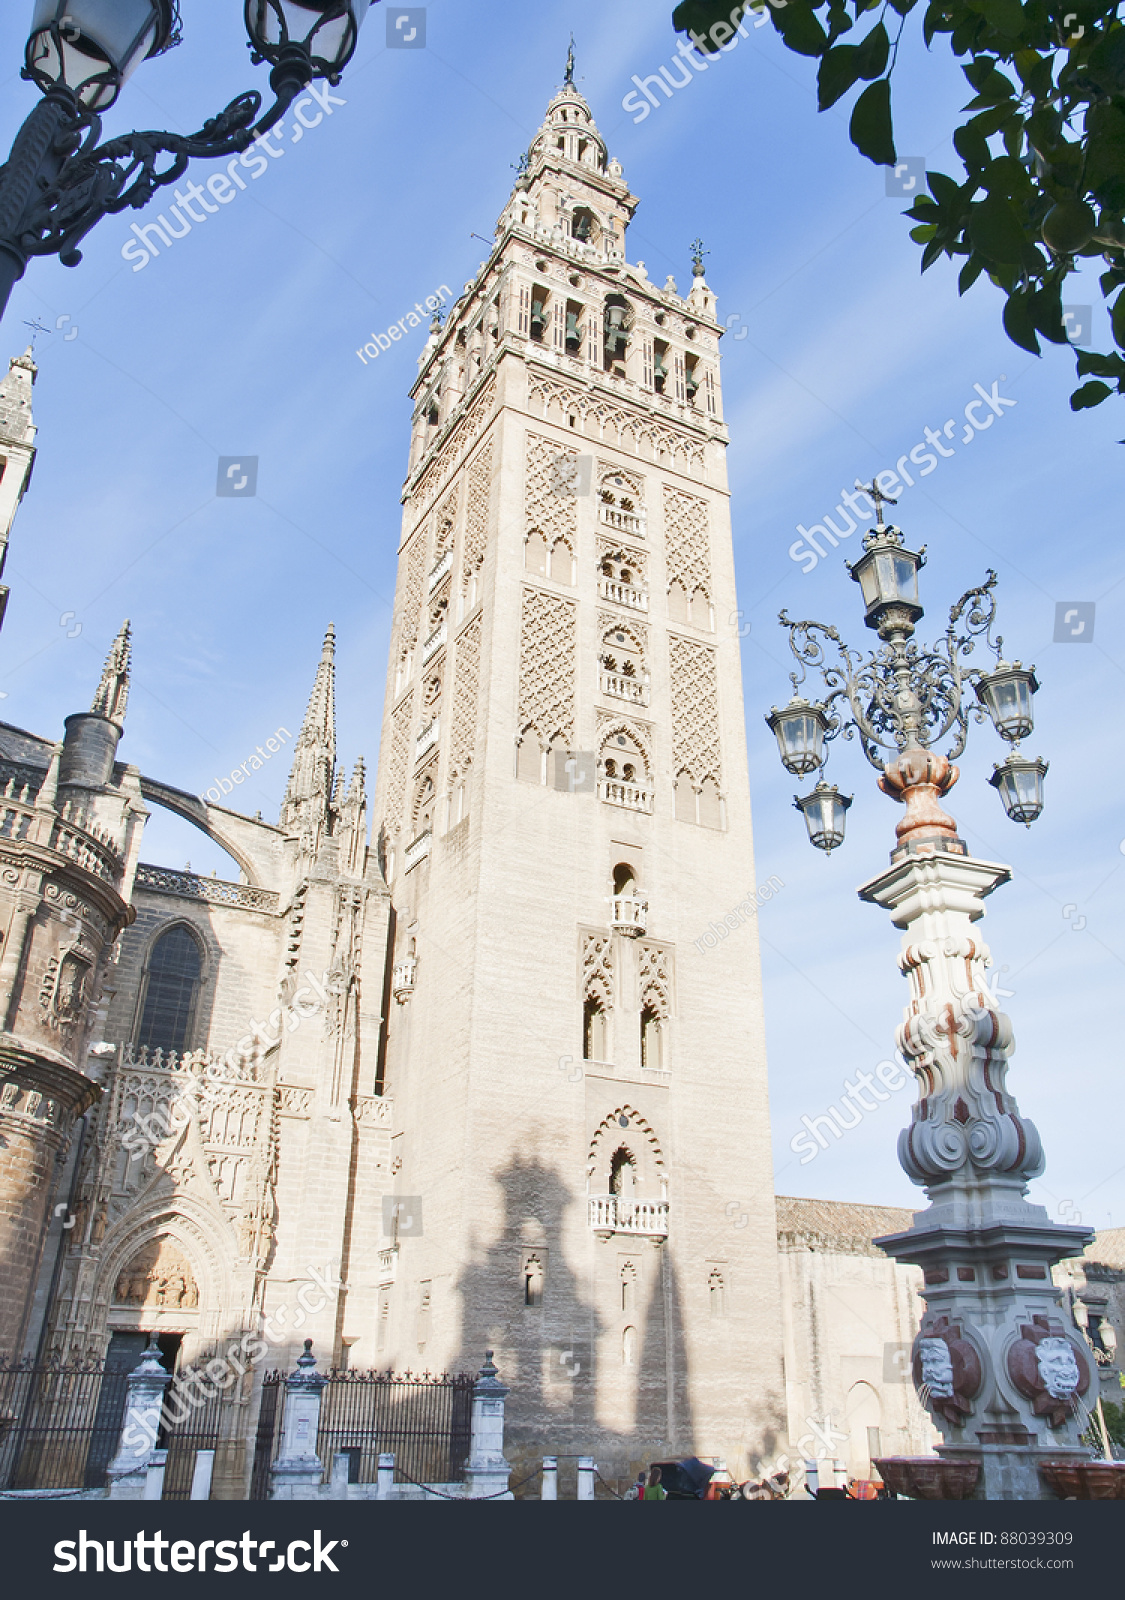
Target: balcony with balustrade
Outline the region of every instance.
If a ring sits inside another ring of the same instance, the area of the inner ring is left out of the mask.
[[[635,783],[613,778],[603,777],[598,780],[598,793],[601,800],[633,811],[651,814],[653,807],[653,792]]]
[[[648,704],[648,689],[647,684],[636,678],[622,674],[609,672],[603,670],[600,675],[600,685],[602,694],[607,697],[623,700],[631,704],[644,706]]]
[[[415,990],[417,962],[416,957],[410,956],[393,966],[392,988],[395,1000],[400,1004],[404,1004],[412,995]],[[408,864],[410,851],[408,847],[407,856]],[[421,837],[430,838],[429,834]]]
[[[453,551],[451,547],[442,555],[429,574],[428,583],[428,593],[432,594],[442,580],[452,569],[453,557]]]
[[[644,516],[638,513],[621,509],[616,506],[601,502],[599,506],[599,519],[602,524],[615,532],[642,538],[646,536],[646,522]]]
[[[626,894],[614,896],[612,900],[612,926],[614,930],[633,937],[641,936],[646,932],[648,905],[647,900],[637,895]]]
[[[603,575],[599,577],[599,593],[603,599],[627,608],[646,613],[649,607],[649,594],[647,589]]]
[[[430,854],[432,842],[432,831],[428,829],[416,837],[406,848],[404,855],[404,871],[409,872]]]
[[[595,1234],[605,1239],[615,1234],[622,1234],[663,1239],[668,1236],[669,1201],[665,1200],[653,1201],[641,1200],[612,1194],[588,1197],[588,1225]]]
[[[432,721],[418,733],[415,744],[415,761],[419,760],[436,745],[440,736],[440,717],[434,717]]]
[[[447,642],[448,632],[448,622],[445,618],[424,642],[422,650],[422,661],[423,665],[427,664]]]

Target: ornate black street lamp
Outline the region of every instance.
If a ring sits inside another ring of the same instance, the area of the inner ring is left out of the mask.
[[[857,733],[865,756],[880,773],[879,787],[906,804],[906,815],[897,830],[901,848],[922,845],[964,850],[937,800],[957,782],[958,771],[950,762],[965,750],[970,712],[981,722],[987,715],[1013,752],[995,768],[992,779],[1010,819],[1030,825],[1042,811],[1046,762],[1019,754],[1019,743],[1033,728],[1032,697],[1039,687],[1033,670],[1002,659],[1002,638],[993,639],[996,574],[989,570],[985,583],[967,591],[952,608],[944,640],[929,649],[914,643],[915,625],[922,616],[917,574],[925,563],[925,552],[906,549],[900,530],[884,523],[882,509],[887,498],[874,484],[864,491],[876,504],[877,525],[864,537],[864,553],[848,570],[863,592],[866,625],[878,633],[882,647],[865,655],[850,651],[835,628],[813,621],[794,621],[780,612],[799,670],[791,675],[793,699],[765,719],[777,738],[783,766],[796,777],[824,769],[826,743],[840,735],[849,740]],[[847,798],[821,780],[809,794],[794,800],[807,822],[811,843],[829,853],[843,841]],[[809,701],[800,690],[810,667],[819,669],[828,692],[823,700]],[[998,657],[989,673],[965,663],[981,637]],[[949,754],[937,754],[932,747],[951,734]],[[836,661],[826,656],[824,641],[836,646]]]
[[[245,0],[245,21],[254,63],[269,61],[274,104],[260,118],[261,94],[246,91],[190,136],[151,131],[131,133],[101,144],[100,114],[110,107],[141,61],[163,53],[181,42],[177,0],[36,0],[21,76],[37,84],[44,96],[19,130],[7,163],[0,170],[0,316],[31,255],[57,254],[64,265],[74,266],[82,259],[78,244],[103,215],[144,206],[157,188],[179,180],[192,157],[215,159],[238,154],[278,122],[294,99],[316,77],[335,84],[352,55],[370,0]],[[162,154],[172,159],[158,168]]]

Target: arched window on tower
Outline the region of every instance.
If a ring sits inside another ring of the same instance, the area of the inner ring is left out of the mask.
[[[725,1295],[725,1286],[722,1274],[716,1269],[709,1274],[708,1285],[710,1316],[715,1320],[724,1317],[726,1312]]]
[[[597,996],[590,996],[585,1000],[583,1008],[583,1059],[597,1061],[606,1061],[607,1039],[606,1014],[601,1001]]]
[[[544,1275],[542,1262],[538,1256],[532,1255],[525,1260],[523,1274],[524,1304],[528,1306],[540,1306],[542,1302]]]
[[[645,1005],[641,1013],[641,1054],[642,1066],[647,1069],[657,1071],[662,1070],[664,1065],[664,1050],[663,1023],[655,1009],[650,1005]]]
[[[148,1048],[181,1053],[188,1048],[202,973],[201,951],[196,939],[184,924],[177,924],[161,935],[151,949],[147,967],[147,980],[137,1043]]]
[[[626,1146],[621,1146],[614,1153],[610,1160],[609,1193],[625,1200],[633,1200],[636,1188],[636,1161],[632,1152]]]
[[[548,552],[546,540],[542,532],[537,529],[533,529],[528,532],[525,542],[525,565],[527,570],[538,576],[547,576]]]
[[[637,1273],[635,1264],[631,1262],[625,1262],[621,1269],[620,1285],[621,1289],[621,1302],[620,1308],[623,1314],[630,1314],[635,1310]]]

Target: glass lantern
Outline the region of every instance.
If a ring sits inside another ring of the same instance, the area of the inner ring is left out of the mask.
[[[779,711],[776,707],[771,708],[771,713],[765,720],[777,739],[783,765],[792,776],[800,777],[820,768],[824,760],[823,747],[828,725],[827,707],[821,703],[811,703],[795,695],[786,707]]]
[[[69,89],[83,107],[99,113],[112,105],[125,82],[145,57],[159,54],[179,41],[179,20],[175,0],[36,0],[25,56],[25,73],[45,92],[60,86]]]
[[[1001,661],[992,673],[983,676],[975,686],[978,698],[987,711],[1001,737],[1014,745],[1031,733],[1033,726],[1032,696],[1040,688],[1033,669],[1024,669],[1019,661],[1012,664]]]
[[[1013,753],[1002,763],[996,766],[989,781],[998,791],[1006,812],[1010,819],[1028,826],[1038,818],[1043,808],[1043,780],[1049,765],[1039,758],[1033,760]]]
[[[245,0],[245,23],[252,46],[257,55],[277,66],[282,53],[294,48],[308,55],[316,76],[324,76],[334,83],[354,53],[360,28],[369,8],[370,0]]]
[[[915,553],[904,548],[899,531],[892,527],[881,527],[864,536],[864,556],[848,567],[851,577],[860,584],[865,606],[865,624],[883,636],[892,631],[911,631],[923,612],[918,596],[918,572],[925,563],[925,547]]]
[[[830,785],[821,780],[808,796],[794,798],[794,804],[804,815],[810,841],[814,846],[828,854],[843,842],[845,833],[845,814],[855,798],[842,795],[835,785]]]

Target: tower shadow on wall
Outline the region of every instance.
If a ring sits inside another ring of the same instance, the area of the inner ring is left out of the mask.
[[[677,1282],[670,1256],[645,1239],[594,1241],[594,1251],[613,1251],[623,1243],[641,1247],[656,1264],[646,1304],[627,1315],[636,1326],[632,1365],[624,1363],[623,1316],[613,1303],[595,1305],[597,1266],[576,1271],[564,1247],[564,1232],[573,1230],[575,1206],[584,1214],[587,1197],[572,1190],[555,1169],[533,1157],[514,1159],[493,1175],[504,1193],[505,1213],[501,1236],[490,1244],[475,1242],[475,1263],[465,1270],[456,1286],[462,1301],[461,1369],[475,1370],[485,1349],[492,1349],[503,1382],[511,1388],[506,1405],[505,1453],[512,1465],[513,1485],[534,1472],[544,1455],[559,1456],[560,1496],[573,1498],[577,1456],[592,1455],[602,1473],[621,1493],[643,1463],[694,1453],[688,1362]],[[539,1485],[533,1478],[522,1493],[535,1497]],[[534,1266],[543,1274],[537,1297],[535,1287]],[[672,1380],[672,1404],[668,1400],[669,1373]]]

